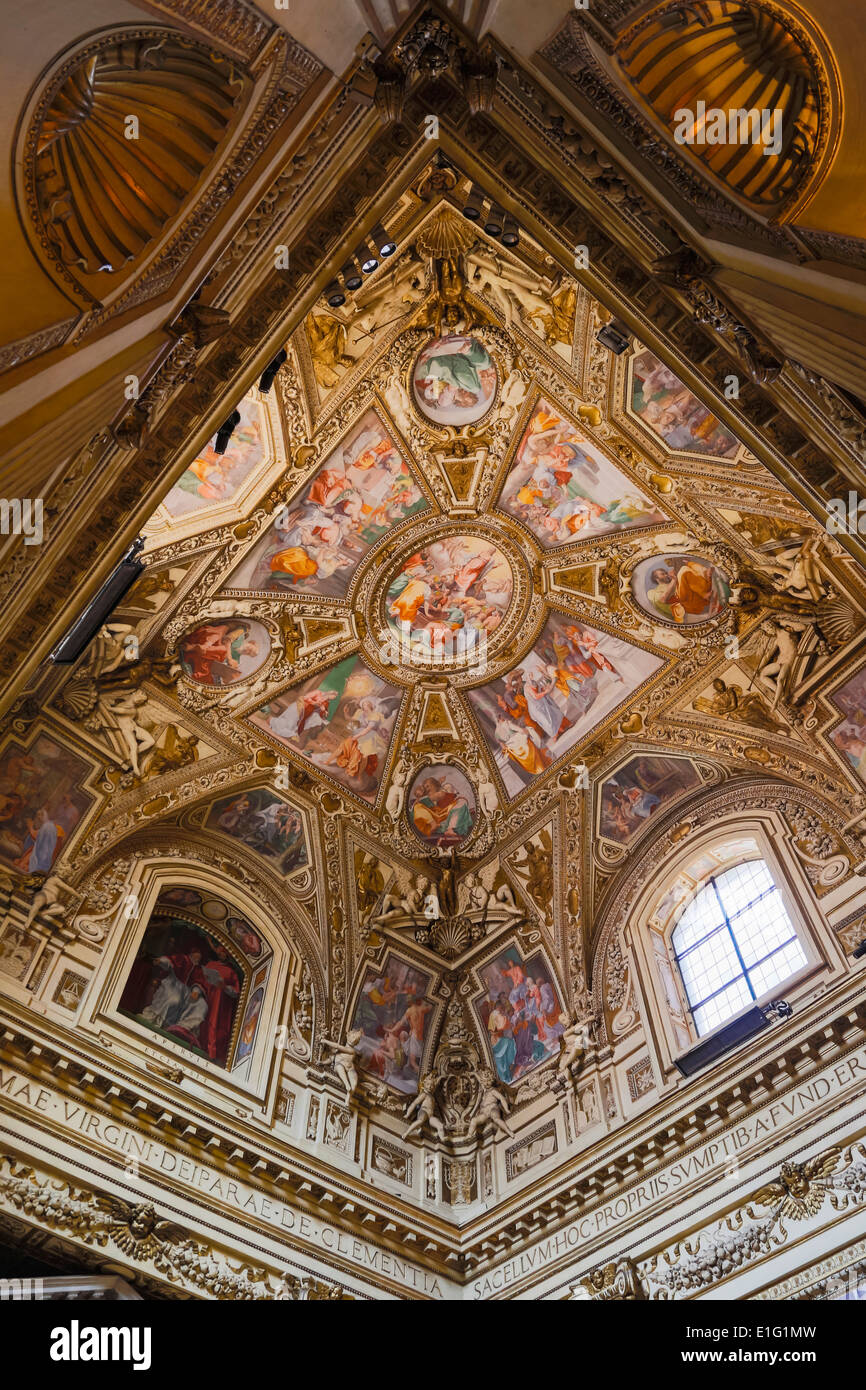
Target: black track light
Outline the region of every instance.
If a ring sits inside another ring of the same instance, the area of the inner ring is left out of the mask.
[[[463,214],[468,220],[475,221],[479,220],[483,212],[485,197],[483,190],[477,183],[473,183],[463,208]]]
[[[490,236],[497,239],[502,235],[505,215],[502,207],[496,203],[491,203],[491,205],[484,223],[484,231]]]
[[[374,245],[378,250],[379,254],[383,259],[389,257],[396,251],[396,243],[385,230],[381,222],[377,222],[371,230],[370,236]]]
[[[217,432],[214,447],[215,454],[221,455],[225,453],[233,432],[240,423],[241,419],[240,411],[236,409],[229,416]]]
[[[70,664],[76,661],[145,568],[144,563],[139,557],[145,542],[142,537],[132,543],[100,589],[79,617],[50,654],[50,660],[56,664]]]
[[[363,277],[359,270],[354,258],[351,258],[342,266],[341,273],[346,290],[352,293],[359,288],[363,282]]]
[[[365,241],[360,243],[355,253],[355,258],[359,263],[364,274],[369,276],[378,266],[379,262],[377,257],[368,243]]]
[[[520,237],[519,228],[515,218],[510,214],[506,214],[504,219],[501,240],[504,245],[511,247],[518,245]]]
[[[259,381],[259,389],[262,394],[267,394],[271,388],[278,372],[287,359],[287,350],[281,349],[264,370]]]
[[[346,296],[337,279],[333,279],[327,286],[324,292],[327,304],[332,308],[338,308],[344,304],[346,300]]]
[[[630,341],[630,332],[627,326],[615,318],[597,330],[596,339],[616,355],[620,355],[629,349]]]

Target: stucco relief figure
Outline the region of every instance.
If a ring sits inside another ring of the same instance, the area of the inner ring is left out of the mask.
[[[748,724],[766,731],[781,732],[785,727],[772,716],[763,696],[758,691],[745,691],[736,683],[727,683],[718,676],[712,681],[713,696],[697,696],[692,703],[694,709],[725,720]]]
[[[390,784],[386,798],[385,807],[387,813],[393,821],[398,820],[402,811],[408,774],[407,769],[397,765],[392,771]]]
[[[358,1046],[363,1036],[362,1029],[356,1028],[348,1031],[345,1043],[336,1042],[327,1038],[322,1038],[322,1046],[334,1052],[333,1063],[334,1072],[344,1087],[346,1094],[346,1101],[350,1100],[358,1086],[359,1076],[356,1063],[358,1055]]]
[[[415,1120],[404,1133],[404,1140],[416,1134],[422,1134],[426,1126],[440,1140],[444,1141],[445,1133],[443,1124],[437,1113],[435,1093],[437,1083],[435,1077],[428,1075],[421,1079],[419,1092],[405,1110],[405,1118],[410,1119],[416,1114]]]
[[[496,1086],[493,1072],[488,1069],[484,1069],[479,1072],[478,1079],[481,1089],[481,1096],[477,1110],[470,1123],[468,1134],[470,1139],[483,1134],[486,1127],[491,1124],[496,1136],[513,1137],[513,1131],[508,1124],[506,1117],[511,1113],[509,1102]]]
[[[39,914],[43,919],[48,919],[53,923],[61,921],[81,899],[81,895],[69,886],[62,878],[55,874],[49,874],[33,898],[24,928],[29,928]]]
[[[572,1078],[575,1069],[579,1068],[589,1045],[589,1025],[584,1021],[574,1021],[566,1025],[562,1038],[562,1045],[557,1070],[557,1077],[565,1083]]]
[[[148,703],[148,697],[144,691],[135,691],[128,695],[101,697],[99,704],[104,716],[107,727],[115,729],[126,755],[121,765],[137,777],[141,777],[140,756],[155,747],[155,737],[140,721],[140,714]]]
[[[769,687],[773,694],[770,710],[774,711],[782,698],[789,698],[796,694],[797,677],[805,673],[803,669],[812,652],[800,652],[804,634],[814,630],[814,624],[808,619],[780,615],[777,619],[769,621],[767,643],[761,655],[756,677]]]

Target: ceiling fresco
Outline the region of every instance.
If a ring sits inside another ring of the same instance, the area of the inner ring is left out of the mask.
[[[615,940],[602,973],[589,969],[604,911],[649,846],[691,824],[710,799],[770,776],[781,786],[804,784],[849,805],[866,789],[866,720],[857,647],[866,594],[843,550],[666,366],[638,341],[619,357],[597,339],[610,314],[527,236],[507,249],[458,213],[469,184],[437,163],[400,200],[397,248],[342,306],[319,301],[283,343],[287,356],[268,392],[251,387],[224,453],[213,438],[168,491],[146,527],[146,571],[51,699],[51,727],[8,742],[0,755],[3,801],[0,853],[9,865],[49,872],[61,844],[71,852],[79,899],[103,901],[114,869],[158,851],[250,886],[303,957],[287,1035],[299,1065],[329,1068],[319,1037],[333,1040],[374,1110],[413,1122],[411,1133],[469,1135],[479,1085],[498,1087],[518,1109],[562,1081],[560,1061],[582,1019],[619,1046],[640,1035],[640,1012]],[[253,946],[262,930],[246,921],[241,936],[161,898],[113,1018],[235,1078],[251,1067],[260,1010],[273,1008]],[[185,1021],[167,992],[154,1003],[139,980],[152,960],[176,957],[184,973]],[[616,1105],[612,1092],[583,1087],[577,1130]],[[207,1005],[221,973],[232,1004]],[[47,804],[41,788],[51,772],[57,796]],[[503,1136],[510,1122],[488,1101]],[[32,821],[44,803],[48,828]]]

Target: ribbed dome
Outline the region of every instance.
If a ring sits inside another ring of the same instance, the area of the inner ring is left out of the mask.
[[[698,102],[703,102],[706,110],[779,112],[780,152],[765,154],[762,143],[710,143],[703,140],[709,125],[699,120],[688,149],[718,177],[754,206],[770,213],[789,201],[812,171],[826,137],[829,88],[821,59],[803,29],[791,18],[782,19],[780,9],[742,0],[699,0],[692,4],[667,4],[637,23],[621,38],[616,55],[625,73],[661,121],[673,131],[677,127],[676,111],[699,111]]]

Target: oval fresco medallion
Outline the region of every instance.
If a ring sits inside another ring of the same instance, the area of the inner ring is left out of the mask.
[[[258,621],[243,618],[206,621],[184,634],[179,643],[179,656],[184,675],[201,684],[214,687],[230,685],[253,674],[263,666],[270,653],[270,638],[266,627]]]
[[[445,764],[433,764],[421,769],[413,779],[407,798],[406,806],[409,823],[418,838],[428,846],[449,848],[466,840],[473,832],[477,819],[477,804],[474,790],[468,778],[459,768]]]
[[[484,345],[473,336],[449,335],[431,340],[422,350],[415,364],[412,375],[412,387],[416,406],[426,418],[436,425],[463,425],[478,421],[487,413],[495,397],[498,381],[497,369]]]
[[[636,604],[653,620],[676,626],[687,626],[701,624],[719,617],[727,607],[731,591],[729,579],[721,569],[710,561],[691,554],[665,554],[646,558],[637,565],[631,577],[631,587]]]

